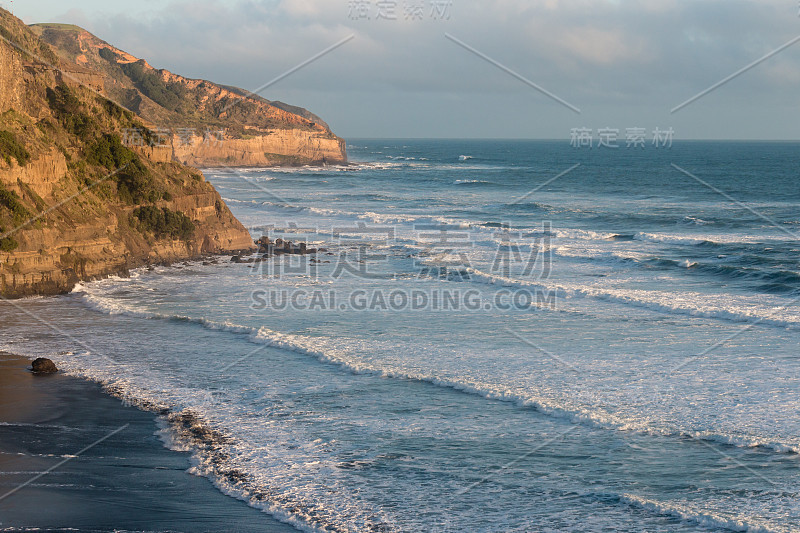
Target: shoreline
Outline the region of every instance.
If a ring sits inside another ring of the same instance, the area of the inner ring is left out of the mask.
[[[111,269],[107,272],[100,274],[83,277],[77,277],[65,285],[49,284],[46,289],[38,285],[29,286],[24,290],[4,294],[0,286],[0,300],[7,300],[11,301],[34,297],[50,297],[66,295],[73,291],[77,284],[107,279],[114,276],[129,277],[131,271],[143,268],[147,269],[162,266],[167,267],[173,265],[192,261],[205,263],[209,262],[213,263],[218,262],[220,258],[232,258],[242,254],[256,252],[255,244],[252,248],[226,251],[217,253],[204,253],[180,258],[151,261],[133,261],[117,269]]]
[[[344,161],[328,162],[317,161],[309,162],[287,163],[280,163],[267,165],[259,164],[235,163],[237,162],[212,164],[214,162],[207,162],[203,164],[192,167],[202,172],[209,170],[215,171],[221,169],[273,169],[296,168],[303,168],[307,167],[316,168],[345,167],[355,166],[360,163],[347,160]]]
[[[160,429],[156,414],[128,406],[103,391],[99,384],[63,374],[35,375],[29,371],[30,359],[0,351],[0,531],[38,530],[105,531],[126,530],[149,531],[192,531],[291,532],[297,530],[271,516],[219,491],[209,479],[189,474],[191,452],[169,450],[158,435]]]

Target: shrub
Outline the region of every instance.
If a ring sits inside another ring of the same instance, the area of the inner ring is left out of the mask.
[[[105,134],[86,149],[86,161],[91,164],[102,166],[109,170],[121,169],[115,177],[119,199],[128,204],[153,203],[161,199],[163,194],[149,170],[134,152],[122,144],[119,136],[115,134]]]
[[[10,252],[17,248],[19,244],[16,240],[11,237],[0,238],[0,251],[5,252]]]
[[[56,54],[50,46],[41,40],[39,43],[39,55],[44,59],[50,63],[56,65],[60,62]]]
[[[122,201],[129,204],[153,203],[161,199],[163,195],[162,191],[157,185],[151,173],[141,162],[137,157],[123,170],[116,175],[118,194]]]
[[[0,187],[0,205],[10,212],[15,225],[19,225],[32,218],[32,215],[28,209],[22,204],[17,194]]]
[[[101,48],[99,51],[99,55],[104,59],[107,61],[114,63],[116,62],[116,54],[109,48]]]
[[[11,165],[11,156],[15,159],[20,166],[24,166],[30,159],[30,154],[17,140],[15,135],[8,131],[4,131],[0,130],[0,157],[3,157],[8,164]]]
[[[100,165],[110,170],[119,168],[137,159],[133,151],[123,145],[119,136],[115,134],[104,134],[102,137],[89,146],[86,150],[86,160],[91,164]]]
[[[83,112],[82,106],[80,101],[66,85],[61,84],[54,89],[48,87],[46,90],[46,96],[48,103],[56,118],[60,121],[67,131],[85,140],[94,130],[94,122],[92,118]]]
[[[46,98],[51,109],[58,114],[73,113],[80,111],[80,101],[73,93],[70,88],[63,84],[59,84],[55,89],[48,87],[46,90]]]
[[[130,78],[140,91],[152,100],[167,109],[172,111],[176,111],[183,105],[187,92],[186,88],[181,84],[177,82],[165,82],[154,72],[145,70],[144,60],[131,63],[124,63],[119,65],[122,69],[126,76]]]
[[[166,208],[160,208],[153,206],[144,206],[134,210],[133,215],[137,223],[136,225],[140,231],[152,233],[158,239],[169,237],[182,239],[188,241],[193,237],[195,226],[191,219],[181,212],[173,211]]]
[[[111,117],[117,120],[121,120],[124,115],[124,109],[116,103],[110,100],[100,97],[97,98]]]

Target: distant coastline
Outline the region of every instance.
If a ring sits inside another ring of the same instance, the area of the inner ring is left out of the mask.
[[[303,108],[277,101],[270,101],[246,90],[205,80],[187,78],[164,69],[155,69],[147,61],[119,49],[78,26],[61,24],[35,24],[29,27],[45,43],[53,48],[71,78],[84,84],[140,117],[150,133],[135,128],[124,131],[129,145],[139,147],[155,160],[166,162],[174,161],[196,167],[252,167],[339,164],[347,162],[346,142],[336,135],[322,118]]]

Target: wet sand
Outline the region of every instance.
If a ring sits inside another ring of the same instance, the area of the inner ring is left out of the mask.
[[[154,414],[123,405],[120,400],[104,394],[98,385],[60,374],[36,376],[29,371],[30,361],[0,351],[0,531],[23,531],[34,528],[38,531],[174,531],[291,532],[296,530],[251,507],[218,491],[209,480],[186,473],[191,464],[189,454],[166,449],[155,433],[158,428]],[[52,470],[9,495],[11,491],[52,467]]]

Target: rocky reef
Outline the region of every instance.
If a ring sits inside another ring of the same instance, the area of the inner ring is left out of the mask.
[[[306,243],[302,242],[297,243],[279,238],[272,240],[266,235],[255,241],[257,248],[257,252],[246,258],[243,254],[232,256],[232,262],[237,263],[258,263],[277,256],[286,255],[311,255],[327,251],[326,249],[309,248]]]

